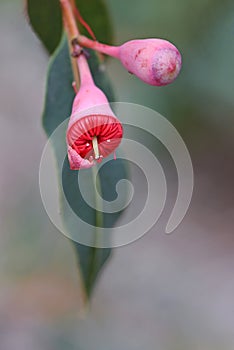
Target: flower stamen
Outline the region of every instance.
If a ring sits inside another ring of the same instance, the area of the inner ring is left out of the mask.
[[[97,138],[95,135],[94,138],[92,140],[93,148],[94,152],[94,156],[97,161],[100,157]]]

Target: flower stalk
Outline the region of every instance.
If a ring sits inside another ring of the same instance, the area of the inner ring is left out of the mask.
[[[79,36],[79,31],[76,22],[71,4],[69,0],[60,0],[60,2],[62,9],[63,18],[64,22],[68,35],[70,41],[71,41]]]
[[[70,3],[69,0],[60,0],[62,11],[64,27],[65,27],[68,38],[70,52],[72,53],[73,49],[72,42],[73,39],[78,37],[79,36],[79,32],[75,19],[73,15],[72,8]],[[80,85],[79,72],[77,65],[74,59],[72,58],[71,57],[71,62],[74,80],[74,90],[78,89],[79,85]]]

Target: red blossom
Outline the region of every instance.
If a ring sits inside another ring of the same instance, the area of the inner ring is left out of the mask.
[[[67,135],[68,157],[71,169],[76,170],[91,167],[95,165],[95,161],[101,161],[103,157],[107,157],[109,154],[113,153],[120,144],[123,132],[122,125],[116,117],[110,107],[107,99],[104,93],[94,84],[88,65],[85,55],[81,53],[77,58],[77,62],[79,69],[81,82],[79,90],[73,102],[72,113],[68,124]]]

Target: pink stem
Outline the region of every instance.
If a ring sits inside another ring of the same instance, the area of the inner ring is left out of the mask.
[[[89,64],[88,66],[87,60],[84,54],[82,52],[77,58],[77,62],[80,78],[80,84],[81,86],[85,84],[94,84],[94,83],[91,72],[90,71]]]
[[[100,43],[98,41],[94,41],[82,35],[79,35],[78,40],[80,45],[87,48],[91,48],[92,49],[108,55],[117,58],[119,58],[119,46],[112,46]]]

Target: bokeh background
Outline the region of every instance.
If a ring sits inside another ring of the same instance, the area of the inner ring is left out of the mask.
[[[133,102],[155,109],[170,120],[181,134],[189,149],[194,166],[195,178],[194,194],[189,211],[181,224],[173,234],[168,236],[164,234],[165,224],[175,199],[177,185],[175,172],[166,152],[164,162],[169,188],[168,201],[164,215],[150,232],[137,242],[114,250],[112,257],[101,276],[96,287],[88,316],[82,319],[80,311],[81,306],[75,256],[70,242],[55,229],[46,214],[41,201],[38,182],[38,172],[41,154],[46,141],[40,118],[43,106],[45,81],[48,59],[40,44],[25,20],[23,3],[18,0],[0,0],[0,143],[1,178],[0,184],[0,350],[7,350],[66,350],[120,349],[133,350],[143,349],[172,350],[234,350],[234,188],[233,184],[234,174],[233,154],[234,146],[234,7],[233,1],[203,0],[106,0],[114,23],[116,45],[133,38],[162,37],[174,42],[183,54],[183,69],[178,79],[170,86],[162,88],[149,87],[129,74],[114,60],[110,59],[107,68],[115,89],[117,101]],[[139,199],[141,186],[139,182]]]

